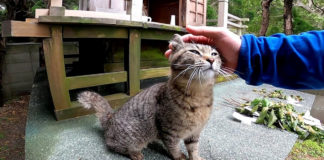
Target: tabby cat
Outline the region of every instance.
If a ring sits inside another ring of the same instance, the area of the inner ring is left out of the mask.
[[[151,87],[144,90],[125,103],[118,111],[114,112],[107,101],[102,97],[95,93],[87,91],[79,94],[78,101],[86,108],[94,108],[103,128],[105,131],[105,140],[108,148],[114,151],[128,156],[133,160],[142,160],[143,158],[141,151],[149,143],[158,139],[162,141],[171,155],[173,159],[178,160],[186,159],[186,157],[180,150],[179,142],[183,139],[187,149],[190,160],[202,160],[198,152],[198,144],[199,136],[211,113],[213,102],[213,88],[215,76],[221,72],[221,59],[219,53],[210,46],[183,42],[180,35],[175,35],[170,42],[173,49],[173,53],[169,58],[171,65],[171,74],[167,82],[156,84]]]

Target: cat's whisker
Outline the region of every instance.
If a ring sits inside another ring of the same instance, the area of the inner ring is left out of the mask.
[[[200,85],[202,88],[201,75],[201,67],[198,68],[198,73]]]
[[[185,92],[187,92],[187,91],[189,88],[193,78],[197,72],[198,68],[195,68],[193,72],[191,74],[189,79],[188,79]]]

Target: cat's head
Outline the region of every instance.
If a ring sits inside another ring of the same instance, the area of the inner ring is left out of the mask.
[[[170,42],[172,49],[173,53],[170,55],[169,60],[171,64],[172,76],[176,76],[172,78],[182,77],[192,79],[199,79],[201,80],[214,79],[214,76],[221,72],[221,65],[222,63],[220,55],[218,51],[210,46],[206,45],[191,43],[184,43],[179,34],[175,34],[173,38]]]

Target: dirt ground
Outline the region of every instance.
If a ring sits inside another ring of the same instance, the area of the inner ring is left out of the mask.
[[[25,131],[27,112],[29,100],[30,95],[25,95],[14,99],[7,102],[0,108],[0,160],[24,160],[25,154],[24,148],[25,144]]]

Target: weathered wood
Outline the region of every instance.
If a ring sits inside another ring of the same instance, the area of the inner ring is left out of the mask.
[[[91,11],[77,10],[67,10],[66,8],[64,16],[82,17],[95,18],[107,18],[111,19],[126,20],[130,21],[130,15],[125,15],[116,13],[100,12]],[[39,18],[41,16],[48,16],[49,14],[49,9],[36,9],[35,16],[35,18]]]
[[[32,23],[20,21],[6,21],[2,22],[2,36],[5,37],[50,37],[50,30],[48,25],[42,24]]]
[[[132,96],[136,94],[140,91],[140,63],[141,43],[141,35],[139,30],[137,29],[130,29],[129,38],[129,44],[128,67],[128,81],[129,95]]]
[[[127,73],[126,71],[122,71],[120,72],[104,73],[100,74],[96,74],[80,76],[67,77],[67,85],[68,89],[73,90],[71,89],[84,88],[89,87],[102,85],[109,84],[117,83],[122,82],[126,82],[127,80]]]
[[[228,21],[227,24],[234,27],[241,29],[248,28],[248,26],[246,25],[238,24]]]
[[[38,19],[36,18],[27,18],[26,17],[25,22],[32,23],[38,23]]]
[[[46,67],[49,83],[51,93],[55,108],[55,110],[63,109],[68,108],[71,106],[70,97],[67,84],[66,81],[66,76],[64,63],[63,46],[62,31],[62,27],[58,26],[53,26],[51,30],[51,38],[45,39],[43,41],[43,45],[46,64]]]
[[[178,32],[170,31],[172,32],[168,31],[155,30],[149,29],[145,29],[141,30],[141,37],[142,39],[157,40],[167,40],[167,41],[171,39],[175,33],[179,33]]]
[[[145,69],[141,69],[140,72],[140,77],[141,81],[143,79],[153,78],[162,77],[170,75],[170,67],[160,67],[162,68],[157,68]]]
[[[72,101],[72,107],[65,109],[60,110],[56,110],[55,113],[57,120],[62,120],[70,118],[72,118],[89,114],[95,113],[94,110],[88,110],[83,108],[78,102],[74,101],[73,103]],[[110,105],[113,109],[117,109],[123,105],[123,104],[131,97],[127,95],[122,93],[116,93],[118,94],[114,94],[106,96],[105,97],[108,101]]]
[[[217,22],[218,26],[219,27],[223,27],[227,28],[228,14],[228,0],[218,0],[218,24]]]
[[[151,28],[164,30],[168,30],[182,32],[186,32],[186,29],[182,27],[178,26],[171,25],[162,23],[152,22],[146,22],[148,23],[144,23],[144,28]]]
[[[234,15],[228,13],[228,17],[229,19],[233,19],[237,21],[249,21],[249,18],[241,18]]]
[[[50,6],[53,7],[61,7],[63,3],[63,0],[49,0]]]
[[[49,14],[49,9],[36,9],[35,12],[35,18],[37,18],[37,19],[41,16],[48,16]]]
[[[109,28],[101,26],[90,26],[92,27],[86,26],[67,26],[63,27],[63,37],[66,38],[128,38],[128,31],[126,28],[118,27],[120,28],[114,27],[109,27]]]
[[[65,14],[65,7],[50,7],[49,14],[51,16],[64,16]]]

